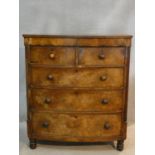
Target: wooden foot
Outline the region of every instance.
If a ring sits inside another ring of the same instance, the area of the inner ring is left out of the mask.
[[[117,150],[119,151],[123,151],[124,145],[124,140],[118,140],[117,143]]]
[[[37,146],[36,140],[34,140],[30,139],[30,141],[29,145],[31,149],[35,149]]]

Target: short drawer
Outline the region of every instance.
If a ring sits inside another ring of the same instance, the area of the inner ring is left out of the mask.
[[[119,136],[121,131],[121,115],[119,114],[103,115],[105,114],[63,114],[45,113],[39,112],[41,113],[33,113],[32,118],[32,128],[33,136],[48,138],[48,139],[53,136],[60,136],[79,137],[102,137],[115,136]]]
[[[46,68],[36,67],[32,67],[31,70],[31,83],[32,85],[45,86],[49,86],[58,87],[56,86],[63,87],[107,87],[105,88],[112,87],[123,87],[123,68],[101,68],[81,69],[78,70],[74,69],[62,69]]]
[[[86,48],[80,48],[78,49],[79,53],[79,64],[82,65],[123,65],[124,63],[125,48],[123,47],[111,47],[97,48],[90,47]]]
[[[30,56],[30,61],[31,63],[35,63],[51,65],[74,65],[75,59],[75,48],[69,47],[49,47],[43,46],[45,47],[41,46],[33,46],[31,47]]]
[[[99,91],[101,90],[95,91],[92,90],[88,91],[84,91],[76,90],[78,91],[66,90],[54,90],[36,89],[32,89],[31,91],[31,95],[32,101],[30,104],[31,108],[39,111],[40,110],[60,111],[96,111],[111,112],[122,111],[123,105],[123,91]]]

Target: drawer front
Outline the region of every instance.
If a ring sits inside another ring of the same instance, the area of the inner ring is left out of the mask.
[[[121,47],[106,47],[102,48],[79,48],[79,64],[84,65],[123,65],[124,63],[125,48]]]
[[[96,137],[101,136],[99,137],[110,136],[116,136],[120,135],[121,127],[121,115],[119,114],[106,115],[100,114],[93,114],[95,115],[87,114],[62,114],[42,113],[34,113],[32,116],[32,127],[33,135],[36,136],[46,136],[49,138],[53,136],[57,136],[82,137]]]
[[[74,65],[75,59],[75,48],[67,47],[41,47],[35,46],[33,47],[32,45],[30,55],[30,62],[35,63],[43,64],[54,65]]]
[[[110,112],[121,111],[123,106],[123,91],[68,91],[51,90],[37,89],[32,89],[31,94],[32,102],[31,104],[31,108],[38,110],[42,110],[65,111],[99,111]]]
[[[123,87],[123,68],[106,68],[92,69],[94,68],[88,69],[79,69],[78,71],[74,69],[58,69],[46,68],[36,67],[32,67],[31,70],[31,84],[34,85],[44,86],[48,86],[71,87],[107,87],[105,88],[112,87]]]

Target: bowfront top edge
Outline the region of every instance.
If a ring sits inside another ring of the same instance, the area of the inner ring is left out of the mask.
[[[121,39],[125,38],[123,39],[127,38],[131,38],[134,36],[130,35],[43,35],[39,34],[41,35],[31,34],[23,34],[23,37],[26,38],[36,38],[38,37],[41,38],[39,37],[44,38],[48,37],[51,38],[123,38]]]
[[[23,35],[24,39],[24,44],[26,45],[35,46],[39,45],[40,46],[82,46],[80,47],[85,46],[97,47],[102,46],[123,46],[130,47],[131,45],[131,40],[132,36],[128,35],[116,36],[118,35],[112,36],[75,36],[67,35],[69,36],[57,35],[30,35],[26,34],[28,35]]]

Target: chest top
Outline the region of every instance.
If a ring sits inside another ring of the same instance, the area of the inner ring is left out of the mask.
[[[25,45],[44,45],[61,46],[128,46],[128,48],[131,44],[131,40],[132,36],[128,35],[120,36],[72,36],[54,35],[23,35],[25,39],[24,40]]]

